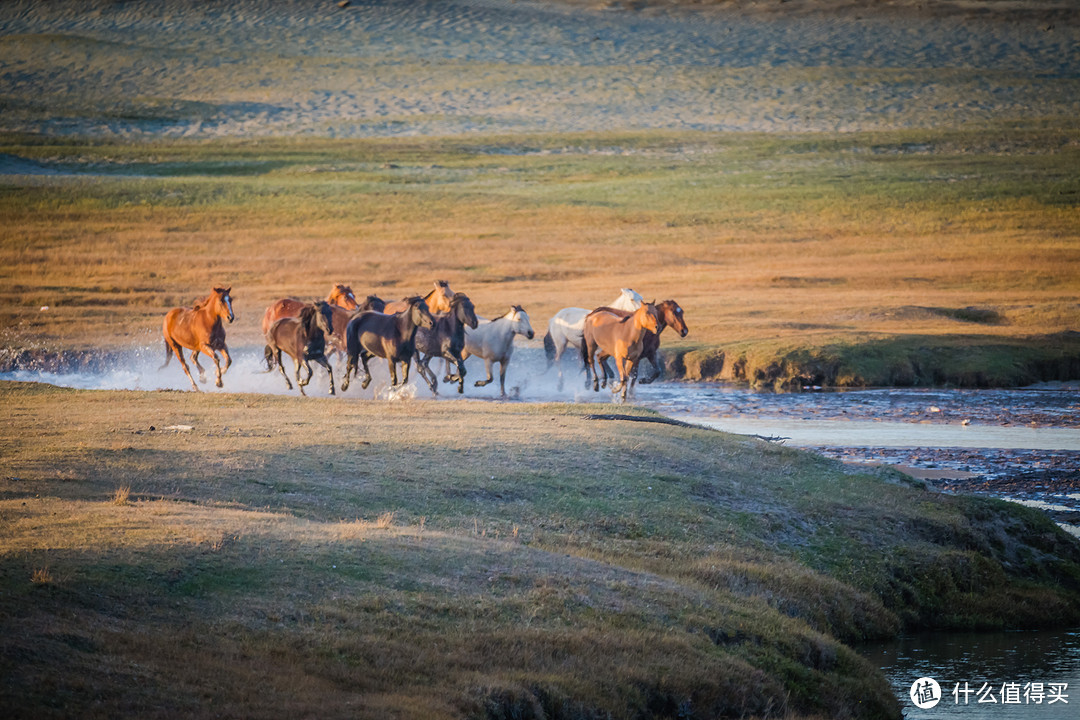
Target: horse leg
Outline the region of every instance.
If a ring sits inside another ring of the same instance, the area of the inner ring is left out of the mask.
[[[411,359],[407,359],[402,363],[403,367],[403,377],[401,381],[402,385],[407,385],[409,378]]]
[[[388,360],[389,373],[391,378],[391,387],[396,387],[398,384],[396,362],[392,358]]]
[[[335,390],[333,374],[331,364],[325,356],[315,358],[315,361],[324,367],[328,374],[329,378],[329,395],[336,395]]]
[[[458,393],[463,395],[464,389],[464,382],[466,374],[464,361],[460,356],[453,359],[456,364],[458,369],[456,380],[458,384]]]
[[[597,354],[600,352],[598,347],[594,345],[588,345],[586,352],[587,353],[588,363],[586,371],[586,388],[588,384],[589,373],[591,372],[592,376],[592,383],[594,392],[598,392],[600,387],[598,374],[595,366]],[[604,367],[602,360],[600,364],[603,369]]]
[[[416,362],[417,371],[428,385],[434,396],[438,394],[438,382],[434,372],[430,369],[429,365],[432,355],[422,358],[418,354]]]
[[[180,363],[185,374],[191,383],[194,391],[200,391],[190,372],[189,368],[183,356],[183,348],[177,344],[173,349]]]
[[[273,352],[274,359],[290,391],[293,387],[291,383],[283,365],[281,355],[281,349],[277,347]]]
[[[362,350],[359,355],[365,373],[365,377],[361,385],[361,389],[366,389],[369,385],[372,379],[368,365],[368,358],[370,357],[366,352]]]
[[[304,387],[310,382],[313,372],[306,357],[302,355],[296,360],[296,372],[297,384],[302,396],[307,396]],[[306,369],[308,377],[301,379],[301,368]]]
[[[566,349],[567,345],[565,341],[555,343],[555,352],[553,360],[551,362],[555,364],[557,371],[558,378],[557,385],[557,390],[561,392],[564,386],[564,382],[562,362],[561,358]]]
[[[475,387],[483,387],[489,384],[493,381],[493,364],[491,359],[484,358],[486,372],[487,376],[486,380],[477,380],[474,384]]]
[[[507,368],[508,361],[504,359],[500,361],[500,396],[504,398],[506,397],[505,384],[505,379]]]
[[[231,356],[228,351],[227,347],[223,342],[220,351],[225,359],[225,366],[221,372],[223,374],[227,372],[232,363]]]
[[[223,383],[222,379],[223,371],[221,367],[217,352],[211,349],[209,353],[214,363],[216,376],[215,383],[216,387],[221,388],[223,387]]]
[[[192,350],[191,359],[198,371],[199,375],[199,383],[206,383],[205,371],[199,362],[199,358],[198,358],[200,351],[197,349]]]

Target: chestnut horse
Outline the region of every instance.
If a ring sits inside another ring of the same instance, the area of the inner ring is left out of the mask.
[[[462,352],[465,346],[465,327],[476,329],[478,322],[473,303],[464,293],[455,293],[451,303],[451,310],[447,313],[432,313],[436,324],[430,329],[422,328],[418,329],[415,342],[417,353],[417,370],[427,382],[433,394],[437,394],[438,383],[434,373],[428,365],[433,357],[443,357],[449,362],[456,362],[457,374],[453,376],[447,374],[445,382],[458,382],[458,394],[463,393],[465,370]]]
[[[660,317],[659,328],[656,333],[647,332],[644,339],[641,358],[649,360],[653,367],[653,373],[651,377],[639,381],[643,384],[651,383],[661,376],[663,369],[657,355],[660,344],[660,335],[666,327],[670,326],[684,338],[688,333],[688,328],[683,317],[683,310],[676,301],[670,299],[655,304]],[[608,307],[596,308],[623,318],[632,315],[629,311]],[[605,387],[609,375],[613,376],[608,367],[605,360],[602,364],[604,376],[600,387]],[[635,368],[634,379],[637,379],[637,368]]]
[[[630,379],[642,354],[644,341],[647,332],[658,333],[660,319],[658,311],[653,303],[643,305],[628,316],[622,317],[602,309],[595,310],[586,317],[583,336],[582,355],[587,367],[587,372],[592,371],[594,392],[600,389],[594,361],[599,360],[602,368],[604,359],[609,356],[613,357],[620,377],[620,383],[611,387],[614,395],[621,390],[622,400],[626,400]]]
[[[407,309],[394,315],[370,311],[361,313],[350,320],[346,330],[347,352],[348,361],[342,383],[343,392],[348,389],[351,374],[356,372],[358,357],[366,374],[361,386],[366,389],[372,380],[368,366],[368,357],[377,356],[385,358],[388,363],[392,386],[398,386],[396,363],[402,363],[404,372],[402,384],[407,383],[410,363],[415,352],[415,338],[418,327],[432,328],[435,321],[422,298],[418,296],[408,299]]]
[[[273,322],[284,317],[298,317],[301,311],[307,303],[293,298],[282,298],[275,302],[265,311],[262,323],[262,330],[265,336]],[[356,311],[358,306],[351,287],[341,284],[335,284],[331,289],[326,299],[327,303],[344,309],[348,311]]]
[[[174,352],[194,390],[198,391],[183,355],[183,348],[191,350],[191,358],[199,372],[200,382],[206,382],[204,370],[197,358],[200,352],[210,356],[215,364],[217,388],[223,387],[222,376],[232,363],[225,341],[225,332],[222,321],[227,320],[230,324],[234,319],[230,288],[215,287],[208,297],[198,302],[191,308],[174,308],[166,314],[163,324],[163,333],[166,350],[166,358],[159,371],[167,366]],[[226,362],[224,370],[220,366],[218,351],[222,353]]]
[[[430,313],[444,313],[449,312],[451,308],[450,303],[453,298],[454,294],[446,280],[436,280],[434,284],[434,289],[422,298]],[[383,312],[388,314],[401,312],[408,307],[411,298],[387,302]]]
[[[264,353],[268,367],[271,371],[276,361],[290,391],[292,387],[283,365],[281,355],[283,350],[292,357],[295,365],[295,374],[297,385],[302,395],[306,395],[304,388],[310,381],[313,373],[308,361],[313,360],[323,366],[329,374],[331,396],[335,394],[333,374],[325,355],[326,339],[333,331],[331,305],[321,300],[302,307],[299,317],[287,317],[276,320],[267,332]],[[301,378],[301,367],[307,370],[307,378]]]

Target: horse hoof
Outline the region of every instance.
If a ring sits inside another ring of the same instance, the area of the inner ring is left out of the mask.
[[[215,382],[216,387],[221,388],[223,388],[223,382],[220,380],[219,380]]]
[[[369,377],[368,379],[366,379],[362,382],[361,387],[362,389],[366,389],[370,384],[371,380]]]
[[[458,392],[459,394],[463,394],[464,390],[463,391],[463,386],[459,386],[458,388]]]

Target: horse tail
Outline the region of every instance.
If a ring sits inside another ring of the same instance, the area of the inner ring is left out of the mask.
[[[165,340],[165,347],[166,351],[165,360],[163,364],[159,367],[159,371],[163,369],[168,366],[172,358],[173,354],[173,350],[169,342]]]
[[[543,340],[545,352],[548,362],[548,367],[550,367],[555,360],[556,350],[554,341],[550,331],[550,329],[545,335]]]

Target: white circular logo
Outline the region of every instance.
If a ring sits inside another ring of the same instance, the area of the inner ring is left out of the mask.
[[[932,678],[924,677],[915,681],[911,687],[910,692],[910,697],[913,703],[920,709],[929,709],[934,707],[941,701],[941,693],[939,684]]]

